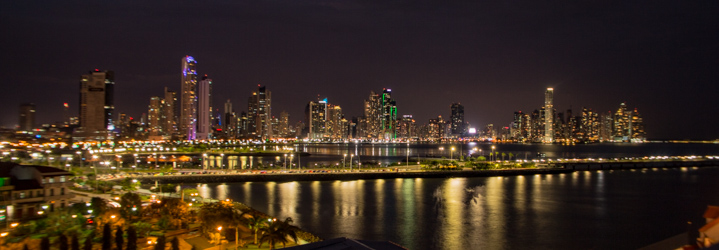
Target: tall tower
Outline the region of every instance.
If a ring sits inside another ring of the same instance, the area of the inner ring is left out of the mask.
[[[258,85],[258,91],[253,93],[248,102],[248,119],[249,133],[253,138],[266,140],[272,138],[271,109],[271,92],[263,86]]]
[[[161,121],[162,111],[162,103],[161,99],[157,96],[150,97],[150,104],[148,110],[148,124],[149,132],[150,136],[159,136],[162,131],[162,125]]]
[[[544,143],[552,143],[554,139],[554,126],[553,122],[554,118],[553,97],[553,88],[547,88],[545,95],[545,111],[544,109],[545,115],[544,114],[545,120]]]
[[[381,120],[380,125],[381,123],[382,139],[396,139],[397,110],[396,102],[391,97],[391,89],[383,89],[381,101],[382,113]]]
[[[453,136],[462,137],[466,132],[465,122],[464,115],[464,106],[459,103],[453,103],[451,106],[451,133]]]
[[[212,117],[211,96],[211,91],[212,79],[208,78],[208,76],[204,75],[199,83],[197,87],[198,92],[197,107],[198,107],[197,114],[197,129],[196,138],[192,139],[206,140],[211,138],[211,123],[210,121]]]
[[[164,133],[168,135],[172,135],[176,133],[177,107],[177,99],[176,92],[172,91],[165,87],[163,103],[162,111],[164,120],[163,124],[163,128]]]
[[[308,133],[308,139],[323,139],[327,136],[327,129],[328,108],[327,99],[319,101],[313,101],[309,102],[307,106],[305,111],[307,119]]]
[[[279,125],[279,131],[280,135],[278,136],[286,138],[293,137],[290,133],[289,122],[289,115],[290,114],[285,111],[280,112]]]
[[[179,131],[182,136],[183,137],[190,140],[195,138],[196,131],[197,109],[196,103],[197,101],[197,79],[196,62],[194,58],[190,56],[186,56],[182,60],[181,90],[180,121]]]
[[[19,116],[19,130],[22,131],[30,131],[34,128],[35,120],[35,104],[33,103],[25,103],[20,105]]]
[[[112,116],[114,109],[114,102],[113,98],[114,92],[114,71],[101,71],[97,69],[86,74],[82,75],[80,86],[80,103],[79,107],[80,121],[80,125],[86,133],[95,133],[102,132],[113,129]]]

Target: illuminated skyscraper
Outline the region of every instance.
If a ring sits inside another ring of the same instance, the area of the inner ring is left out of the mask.
[[[211,120],[212,116],[211,97],[211,93],[212,79],[208,78],[205,74],[197,86],[197,129],[196,138],[191,138],[193,139],[206,140],[211,138]]]
[[[620,106],[614,115],[614,126],[613,131],[614,141],[626,141],[630,139],[630,130],[629,126],[630,120],[630,114],[627,108],[625,103],[621,103]]]
[[[35,126],[35,104],[31,103],[25,103],[20,105],[19,116],[19,130],[22,131],[31,131]]]
[[[80,121],[80,127],[77,131],[82,131],[88,135],[101,133],[114,129],[112,118],[114,107],[114,71],[100,71],[96,69],[86,74],[82,75],[80,86],[80,103],[79,107]]]
[[[172,91],[165,87],[163,103],[162,109],[162,113],[163,122],[162,129],[165,134],[171,136],[176,133],[177,108],[177,99],[176,92]]]
[[[258,91],[253,93],[248,102],[248,116],[249,136],[254,139],[261,139],[265,140],[273,137],[272,133],[271,114],[271,92],[263,86],[258,85]]]
[[[182,59],[181,91],[180,118],[180,125],[179,129],[181,136],[192,141],[196,136],[197,108],[196,101],[197,103],[197,91],[196,87],[198,82],[197,77],[196,65],[197,63],[194,58],[190,56],[187,56]]]
[[[544,114],[545,120],[544,142],[547,143],[552,143],[554,139],[554,126],[553,121],[554,117],[553,98],[553,88],[547,88],[545,93],[545,97]]]
[[[162,131],[162,125],[161,121],[162,111],[162,103],[161,99],[157,96],[150,97],[150,104],[148,108],[148,122],[147,126],[151,137],[155,136],[159,136]],[[153,137],[149,139],[154,139]]]
[[[634,142],[640,142],[646,140],[646,133],[644,129],[644,126],[643,119],[639,113],[637,108],[636,108],[631,112],[630,116],[631,118],[629,124],[629,133],[631,136],[631,141]]]
[[[464,115],[464,106],[459,103],[453,103],[451,106],[451,132],[452,136],[459,137],[463,136],[467,132],[466,129]]]
[[[370,139],[375,139],[379,138],[382,132],[381,127],[381,122],[383,113],[382,108],[382,104],[380,96],[373,91],[371,91],[369,97],[364,102],[364,116],[362,128],[361,136]]]
[[[396,139],[397,109],[396,101],[392,99],[391,94],[392,89],[383,89],[381,101],[382,113],[380,124],[381,124],[382,138],[385,139]]]
[[[416,122],[413,118],[412,115],[404,115],[398,123],[398,137],[407,139],[408,138],[413,138],[417,137],[417,131]]]
[[[281,111],[279,119],[278,124],[279,137],[288,138],[294,137],[295,136],[290,133],[289,120],[289,115],[290,114],[285,111]]]
[[[308,132],[307,139],[324,139],[329,137],[327,125],[328,109],[327,99],[317,101],[312,101],[307,104],[305,111],[308,123],[307,126]]]

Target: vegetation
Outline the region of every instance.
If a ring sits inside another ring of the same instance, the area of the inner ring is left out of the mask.
[[[293,219],[289,218],[286,218],[285,221],[281,221],[273,220],[267,227],[262,229],[263,233],[262,237],[260,239],[260,243],[268,242],[270,250],[274,249],[276,243],[281,243],[285,248],[288,241],[288,237],[293,240],[296,244],[298,240],[296,232],[299,228],[291,225]]]

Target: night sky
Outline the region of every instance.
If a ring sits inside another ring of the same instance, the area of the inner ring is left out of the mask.
[[[412,114],[420,124],[438,115],[448,118],[451,103],[460,102],[465,106],[466,118],[474,128],[493,123],[496,127],[509,125],[514,111],[530,112],[543,106],[544,89],[554,87],[557,113],[572,107],[577,113],[584,106],[599,112],[615,111],[622,101],[643,115],[649,139],[719,139],[719,98],[719,0],[679,1],[495,1],[404,1],[286,0],[279,1],[116,1],[1,1],[0,6],[0,106],[0,125],[13,128],[18,122],[18,111],[20,103],[33,102],[37,105],[37,123],[51,123],[62,119],[62,103],[69,102],[73,114],[77,113],[79,76],[93,69],[114,70],[116,75],[116,112],[138,117],[147,110],[150,96],[161,96],[165,86],[179,91],[182,56],[191,55],[198,61],[198,72],[213,77],[213,104],[219,108],[229,98],[237,111],[246,110],[248,97],[259,83],[272,91],[273,116],[288,110],[292,124],[304,118],[305,105],[319,96],[343,107],[347,119],[362,114],[362,102],[373,89],[392,88],[399,115]]]

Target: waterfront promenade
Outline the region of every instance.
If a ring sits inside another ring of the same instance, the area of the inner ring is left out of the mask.
[[[241,182],[257,182],[276,181],[280,182],[293,181],[319,181],[373,179],[418,178],[445,178],[468,177],[512,176],[525,175],[570,173],[576,171],[611,170],[655,168],[704,167],[719,166],[719,159],[698,159],[694,160],[645,161],[647,160],[630,161],[584,162],[579,161],[569,162],[559,162],[540,164],[540,168],[516,169],[479,170],[466,169],[462,170],[441,171],[435,170],[412,170],[397,168],[386,168],[385,171],[365,170],[357,172],[331,171],[327,172],[317,171],[310,172],[309,170],[291,172],[283,171],[229,172],[211,172],[203,174],[185,174],[179,175],[145,176],[133,177],[144,183],[218,183]]]

